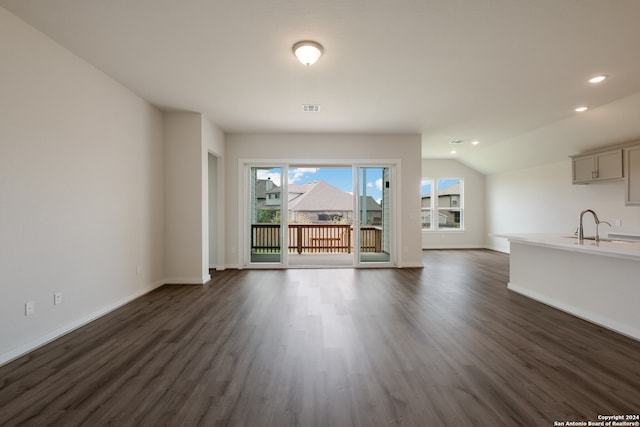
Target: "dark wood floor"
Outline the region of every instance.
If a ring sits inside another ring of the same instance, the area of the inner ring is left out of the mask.
[[[133,425],[362,426],[395,425],[418,426],[553,426],[555,421],[595,421],[599,415],[640,413],[640,343],[603,329],[508,291],[508,256],[491,251],[428,251],[424,253],[425,269],[242,271],[216,272],[212,286],[166,286],[0,369],[0,425],[69,426]]]

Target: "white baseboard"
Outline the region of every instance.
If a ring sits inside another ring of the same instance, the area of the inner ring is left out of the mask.
[[[497,245],[487,245],[483,246],[483,249],[487,249],[491,251],[498,252],[509,255],[509,247],[508,245],[506,249],[503,247],[501,247]]]
[[[424,268],[424,265],[421,263],[409,263],[407,264],[399,265],[398,268]]]
[[[201,285],[205,284],[211,280],[211,276],[208,274],[202,277],[173,277],[165,279],[164,284],[177,284],[192,285],[194,284]]]
[[[509,255],[511,253],[508,251],[506,251],[502,249],[495,247],[485,247],[484,249],[490,250],[492,251],[501,253]]]
[[[228,265],[223,266],[222,270],[229,269],[243,269],[243,266],[240,264],[226,264]]]
[[[509,282],[507,286],[508,289],[527,297],[582,319],[598,325],[636,340],[640,340],[640,330],[620,323],[598,314],[592,313],[559,301],[536,292]]]
[[[128,296],[114,303],[108,305],[101,309],[87,315],[49,333],[35,339],[31,340],[8,352],[0,354],[0,366],[4,365],[34,350],[95,320],[148,293],[161,286],[165,283],[163,280],[145,288],[138,292]]]
[[[424,245],[422,246],[422,250],[430,250],[453,249],[485,249],[485,245],[468,245],[464,244],[462,245],[456,244],[446,245],[440,244],[437,244],[433,245]]]

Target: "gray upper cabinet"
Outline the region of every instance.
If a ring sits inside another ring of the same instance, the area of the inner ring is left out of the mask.
[[[572,180],[573,184],[586,184],[606,180],[623,179],[623,150],[620,148],[594,153],[572,156]]]
[[[640,145],[625,148],[626,167],[625,194],[625,201],[626,205],[640,205]]]

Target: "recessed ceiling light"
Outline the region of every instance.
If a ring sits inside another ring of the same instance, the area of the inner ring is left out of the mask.
[[[478,145],[479,143],[479,141],[477,140],[475,140],[470,143],[473,145]]]
[[[589,107],[587,106],[583,106],[575,108],[575,111],[578,112],[583,112],[589,109]]]
[[[594,84],[599,83],[605,80],[608,77],[605,75],[599,75],[595,76],[590,79],[589,80],[590,83]]]
[[[451,154],[456,154],[456,152],[457,151],[453,150],[452,149]]]

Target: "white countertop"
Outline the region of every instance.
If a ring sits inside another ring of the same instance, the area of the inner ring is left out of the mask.
[[[579,244],[577,237],[573,237],[569,235],[547,234],[494,234],[493,236],[507,239],[512,242],[541,246],[545,246],[557,249],[583,253],[629,259],[636,261],[640,261],[640,240],[630,241],[624,241],[618,240],[609,242],[605,241],[596,242],[593,240],[584,240],[584,244]]]

